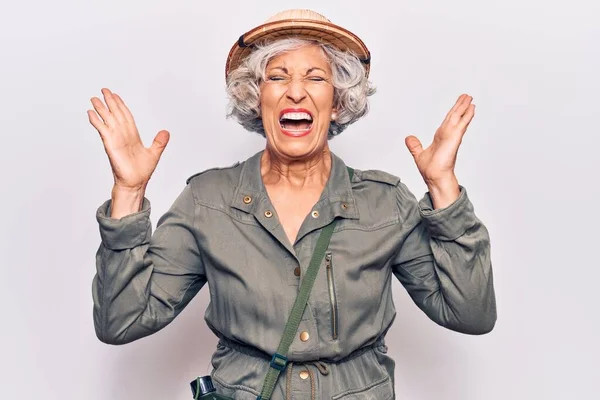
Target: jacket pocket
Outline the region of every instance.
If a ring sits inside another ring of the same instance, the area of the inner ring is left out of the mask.
[[[391,400],[395,398],[394,389],[390,377],[387,376],[364,388],[355,390],[349,390],[343,393],[333,396],[331,400]]]
[[[247,355],[219,343],[217,346],[217,350],[213,353],[212,360],[213,369],[211,373],[212,380],[218,394],[228,397],[235,400],[255,400],[260,393],[259,391],[262,386],[262,378],[257,372],[263,368],[265,360]]]
[[[330,303],[331,311],[331,332],[333,340],[338,340],[338,324],[339,326],[338,317],[338,309],[337,296],[335,288],[334,272],[333,265],[332,253],[328,252],[325,256],[326,270]]]
[[[395,398],[391,378],[386,377],[362,389],[356,390],[350,390],[332,397],[332,400],[391,400]]]
[[[241,386],[235,386],[225,383],[219,378],[213,375],[213,384],[216,390],[216,393],[222,396],[229,398],[233,400],[256,400],[257,394]]]

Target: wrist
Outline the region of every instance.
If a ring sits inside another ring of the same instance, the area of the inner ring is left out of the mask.
[[[438,190],[438,191],[447,189],[458,185],[458,180],[454,174],[434,179],[424,179],[426,184],[429,189]]]
[[[126,194],[134,194],[141,193],[145,192],[148,182],[133,186],[128,186],[120,184],[115,182],[112,189],[114,193],[115,192]]]
[[[449,176],[449,177],[432,181],[426,181],[427,186],[433,203],[434,209],[445,208],[457,200],[460,194],[460,189],[457,178],[454,176]]]
[[[138,212],[142,209],[145,192],[145,187],[141,188],[128,188],[115,185],[112,190],[111,197],[111,218],[119,219],[125,216]]]

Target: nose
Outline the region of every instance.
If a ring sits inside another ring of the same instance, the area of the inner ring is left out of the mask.
[[[289,83],[287,93],[286,92],[287,97],[295,103],[300,103],[307,95],[305,90],[304,83],[300,80],[294,80]]]

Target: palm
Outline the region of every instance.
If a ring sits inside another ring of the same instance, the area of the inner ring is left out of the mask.
[[[103,89],[106,106],[100,99],[95,97],[91,100],[96,112],[89,110],[88,114],[90,122],[98,131],[102,139],[113,173],[115,185],[127,188],[140,188],[145,186],[154,172],[161,155],[169,140],[169,133],[163,130],[157,134],[151,146],[147,148],[143,145],[133,117],[131,113],[121,98],[107,89]]]
[[[109,142],[105,147],[114,176],[115,182],[119,182],[122,186],[134,187],[139,185],[143,182],[149,180],[157,165],[158,161],[155,155],[152,151],[144,147],[141,140],[137,143],[111,143],[109,138],[105,142]]]
[[[432,144],[423,150],[420,140],[414,136],[408,136],[405,141],[408,148],[414,159],[419,171],[426,182],[433,182],[441,180],[454,174],[454,169],[459,146],[469,124],[474,116],[475,105],[471,104],[472,97],[465,95],[461,95],[444,120],[435,133]]]

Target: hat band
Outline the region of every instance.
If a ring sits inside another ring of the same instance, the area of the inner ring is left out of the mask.
[[[244,36],[243,34],[239,37],[238,42],[238,44],[240,48],[246,48],[251,46],[249,45],[247,45],[244,41]]]
[[[248,48],[255,47],[255,45],[253,44],[246,44],[244,40],[244,36],[243,34],[239,37],[238,42],[238,46],[241,48]],[[359,58],[360,61],[364,64],[370,64],[371,58],[370,56],[366,58]]]

